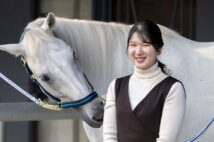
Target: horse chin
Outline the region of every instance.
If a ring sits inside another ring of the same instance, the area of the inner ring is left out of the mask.
[[[86,114],[85,116],[83,112],[83,118],[82,116],[83,121],[84,121],[90,126],[94,128],[100,128],[101,127],[103,123],[103,119],[97,119],[93,117],[94,118],[89,118]]]
[[[103,123],[103,119],[97,119],[94,117],[92,117],[92,118],[88,116],[84,109],[79,108],[81,109],[79,110],[81,115],[82,120],[88,124],[90,126],[94,128],[100,128],[101,127]]]
[[[103,122],[104,121],[98,121],[91,119],[84,120],[83,118],[84,122],[85,122],[90,126],[94,128],[100,128],[102,126]]]

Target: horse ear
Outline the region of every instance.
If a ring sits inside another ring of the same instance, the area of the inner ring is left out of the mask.
[[[23,48],[22,44],[7,44],[3,45],[0,45],[0,50],[7,52],[17,57],[17,56],[24,55],[24,46]]]
[[[46,31],[52,31],[55,26],[55,24],[56,22],[54,13],[48,13],[48,14],[45,21],[44,22],[41,27]]]

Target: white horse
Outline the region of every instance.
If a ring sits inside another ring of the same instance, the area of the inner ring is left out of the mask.
[[[110,81],[117,77],[123,76],[131,73],[133,68],[126,54],[126,49],[127,45],[126,41],[130,26],[121,24],[90,21],[78,20],[72,20],[61,18],[55,18],[53,14],[49,14],[46,19],[41,18],[28,24],[26,28],[20,43],[4,45],[0,45],[0,50],[8,52],[16,56],[24,56],[30,68],[35,75],[41,85],[49,92],[53,95],[59,98],[64,102],[77,100],[90,94],[91,88],[84,75],[84,73],[99,95],[105,95]],[[182,81],[185,87],[187,96],[187,109],[181,131],[179,134],[177,142],[183,142],[198,132],[214,114],[214,88],[213,90],[214,78],[210,77],[214,70],[214,43],[202,43],[189,40],[181,36],[175,32],[163,26],[159,25],[162,32],[165,45],[159,60],[166,64],[171,71],[173,76]],[[91,128],[100,126],[103,112],[101,103],[99,99],[96,99],[79,108],[83,114],[83,120],[90,125],[85,124],[86,132],[91,142],[102,142],[102,128]],[[212,126],[199,140],[203,142],[212,142],[214,130]]]

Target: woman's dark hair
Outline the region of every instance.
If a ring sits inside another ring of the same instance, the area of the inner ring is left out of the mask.
[[[134,33],[137,33],[139,37],[140,37],[143,42],[153,45],[156,50],[156,51],[160,52],[160,50],[163,46],[164,45],[160,29],[156,24],[151,21],[147,20],[144,20],[144,21],[134,24],[130,31],[128,35],[127,46],[127,51],[128,49],[129,42],[131,38]],[[168,74],[170,74],[170,70],[168,69],[167,69],[166,65],[159,61],[158,60],[158,65],[161,69],[163,73]]]

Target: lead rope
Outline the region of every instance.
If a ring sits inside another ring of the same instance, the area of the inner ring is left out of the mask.
[[[104,98],[100,96],[95,92],[94,91],[89,95],[83,99],[77,101],[64,103],[52,104],[50,104],[41,100],[36,98],[30,94],[28,93],[13,82],[8,78],[1,73],[0,74],[0,78],[1,78],[6,82],[17,90],[22,94],[38,105],[44,108],[52,110],[57,110],[57,111],[61,110],[65,108],[79,106],[89,102],[90,101],[97,97],[101,100],[104,105],[105,103],[105,98]]]
[[[207,131],[208,129],[214,121],[214,117],[213,117],[202,130],[193,137],[190,139],[184,142],[192,142],[196,140],[205,133],[206,129]]]
[[[56,110],[59,111],[63,109],[61,108],[57,105],[55,105],[49,104],[41,100],[36,98],[21,88],[17,85],[4,75],[0,72],[0,77],[6,82],[13,87],[22,94],[28,98],[36,104],[44,108],[52,110]]]

